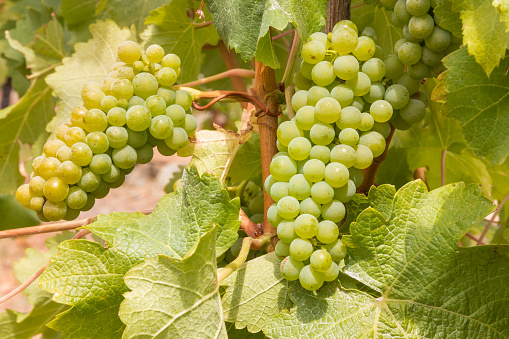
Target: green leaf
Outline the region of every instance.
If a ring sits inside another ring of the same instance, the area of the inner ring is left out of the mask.
[[[451,0],[438,0],[437,5],[434,9],[434,14],[440,21],[440,27],[446,29],[450,32],[457,37],[462,37],[462,25],[460,17],[460,14],[452,9],[453,3]]]
[[[355,194],[349,202],[345,204],[346,210],[346,215],[347,217],[344,223],[340,227],[340,233],[349,233],[349,228],[351,224],[357,219],[357,217],[362,211],[370,206],[368,198],[362,194]]]
[[[215,245],[217,226],[201,237],[197,244],[182,260],[160,255],[158,259],[146,259],[144,263],[132,268],[125,276],[125,283],[132,291],[125,294],[125,299],[121,305],[119,313],[121,319],[127,326],[122,338],[138,338],[139,336],[165,338],[227,338],[217,280],[217,274]],[[149,316],[151,321],[146,321]]]
[[[281,260],[273,253],[271,253],[249,261],[221,283],[228,286],[222,299],[225,317],[226,321],[235,323],[236,329],[241,329],[246,327],[249,332],[259,332],[270,320],[275,315],[281,312],[283,309],[291,307],[291,303],[287,297],[288,285],[289,282],[282,277],[280,273],[280,268]]]
[[[43,145],[47,138],[48,134],[45,129],[46,125],[54,114],[54,103],[50,90],[43,78],[38,78],[33,82],[25,95],[18,101],[14,104],[4,109],[0,110],[0,181],[3,183],[0,186],[0,193],[7,194],[13,194],[19,185],[23,183],[24,179],[19,172],[19,142],[32,145],[32,154],[36,155],[40,155]]]
[[[62,0],[62,3],[60,7],[60,11],[62,16],[69,25],[75,25],[87,20],[91,19],[95,16],[97,0]]]
[[[236,329],[234,324],[232,323],[226,323],[226,327],[228,336],[229,339],[264,339],[268,338],[262,333],[264,332],[251,333],[246,329],[248,328],[240,329]]]
[[[297,28],[303,41],[307,41],[310,34],[321,29],[325,25],[326,9],[326,2],[318,0],[285,0],[275,3],[265,0],[261,1],[249,0],[208,0],[207,5],[211,13],[218,32],[228,46],[240,54],[244,61],[248,61],[255,57],[260,60],[276,65],[278,62],[268,37],[269,28],[273,27],[278,30],[284,30],[290,22]]]
[[[49,86],[53,89],[53,93],[59,100],[57,104],[58,108],[57,115],[48,126],[48,130],[52,131],[59,125],[67,122],[71,111],[76,107],[82,105],[81,92],[82,86],[91,81],[100,82],[105,79],[110,70],[111,66],[118,61],[116,54],[116,50],[121,43],[130,38],[130,32],[127,28],[121,29],[111,20],[98,21],[94,24],[90,25],[90,31],[94,37],[86,43],[79,43],[75,45],[75,52],[72,56],[62,59],[63,65],[56,68],[54,73],[49,75],[46,80]]]
[[[354,246],[349,251],[344,270],[349,275],[382,294],[379,299],[354,289],[347,288],[342,277],[339,282],[327,284],[315,294],[304,290],[297,282],[290,285],[290,297],[296,306],[288,313],[281,313],[263,330],[270,338],[329,338],[342,337],[349,338],[370,337],[410,338],[414,337],[429,338],[439,337],[450,338],[508,338],[509,330],[506,320],[509,314],[509,307],[505,299],[509,291],[506,281],[507,269],[509,262],[509,246],[483,246],[468,248],[458,248],[458,241],[471,227],[494,209],[491,203],[480,195],[480,189],[474,185],[454,184],[429,192],[421,181],[415,181],[401,188],[394,198],[391,216],[388,221],[374,209],[366,209],[351,227],[352,234],[349,240]]]
[[[5,230],[25,227],[30,226],[38,225],[40,222],[35,212],[22,206],[13,196],[9,195],[0,195],[0,214],[2,217],[0,221],[0,230]]]
[[[474,58],[467,53],[466,48],[462,48],[446,57],[444,62],[448,70],[445,77],[445,85],[447,92],[447,101],[442,110],[447,116],[452,117],[459,121],[468,147],[472,149],[475,154],[490,158],[493,165],[502,163],[509,153],[509,128],[505,127],[509,125],[509,80],[506,74],[506,70],[509,66],[509,58],[504,59],[500,66],[493,70],[489,79],[480,66],[475,62]]]
[[[493,0],[493,5],[497,10],[500,14],[501,18],[501,20],[505,22],[506,26],[506,32],[508,32],[509,30],[509,4],[504,0]]]
[[[382,162],[376,175],[375,182],[379,184],[389,183],[395,185],[396,188],[400,188],[413,179],[413,175],[407,160],[408,153],[408,149],[399,147],[390,147],[386,159]]]
[[[105,3],[104,12],[100,13],[104,16],[112,19],[120,26],[130,27],[132,25],[136,26],[136,32],[142,32],[145,27],[145,19],[149,16],[149,12],[161,6],[168,4],[168,0],[138,0],[134,1],[116,0],[108,0],[106,1],[101,1]]]
[[[261,180],[262,173],[261,164],[260,141],[258,133],[252,133],[249,139],[241,144],[235,156],[228,172],[228,176],[233,184],[246,180],[250,180],[256,182]]]
[[[166,53],[176,53],[180,58],[182,63],[181,66],[182,71],[179,81],[186,82],[197,79],[199,73],[201,60],[201,50],[204,44],[208,43],[214,45],[218,44],[218,37],[217,33],[212,25],[205,27],[198,27],[194,25],[192,20],[187,16],[188,0],[171,0],[169,4],[150,12],[150,16],[147,17],[145,23],[150,26],[141,34],[145,47],[154,44],[158,44],[162,46]]]

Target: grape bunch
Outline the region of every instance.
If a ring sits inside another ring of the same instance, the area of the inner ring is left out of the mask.
[[[260,186],[253,182],[254,181],[249,181],[244,188],[242,194],[241,201],[242,203],[241,208],[244,212],[250,219],[253,223],[262,223],[264,218],[264,209],[263,192]]]
[[[71,220],[77,218],[80,212],[91,209],[96,199],[104,198],[111,188],[118,188],[124,181],[125,175],[131,172],[136,163],[146,164],[153,158],[153,146],[163,155],[171,155],[188,144],[188,137],[194,133],[197,127],[197,120],[190,114],[193,98],[186,90],[173,90],[170,86],[174,85],[181,71],[179,57],[174,54],[166,54],[160,45],[150,45],[144,53],[140,46],[132,41],[126,41],[118,47],[119,62],[113,65],[113,69],[101,83],[91,82],[84,85],[81,92],[83,105],[72,110],[68,123],[59,125],[54,132],[54,138],[45,142],[43,155],[36,157],[33,162],[30,182],[19,187],[16,192],[16,198],[22,205],[37,212],[40,219],[44,221]]]

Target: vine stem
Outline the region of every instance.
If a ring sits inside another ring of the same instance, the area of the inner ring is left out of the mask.
[[[479,238],[478,238],[467,232],[465,235],[466,236],[473,240],[477,242],[479,241]],[[481,241],[480,243],[481,245],[485,245],[486,244]]]
[[[200,91],[193,88],[187,87],[180,87],[180,89],[184,89],[192,94],[195,100],[206,99],[213,99],[210,103],[204,106],[200,106],[193,101],[193,107],[199,110],[203,110],[208,108],[215,103],[224,99],[229,99],[233,101],[233,102],[246,101],[250,102],[257,106],[265,112],[269,114],[269,109],[256,97],[244,92],[230,91],[219,90],[213,91]]]
[[[283,77],[282,82],[284,84],[288,84],[290,81],[292,74],[295,62],[297,55],[298,49],[300,42],[300,36],[298,32],[294,31],[295,33],[293,38],[287,63]]]
[[[483,244],[482,243],[482,241],[487,233],[487,232],[493,223],[495,219],[499,214],[505,204],[509,199],[509,192],[503,199],[498,206],[496,211],[493,214],[491,218],[488,222],[478,240],[477,241],[477,245]]]
[[[246,261],[253,239],[250,237],[245,237],[243,240],[241,249],[239,254],[237,258],[233,261],[220,270],[218,272],[217,278],[219,283],[225,279],[235,271]]]
[[[199,23],[193,22],[192,25],[197,28],[202,28],[207,27],[213,24],[213,21],[208,21]]]
[[[215,81],[230,77],[241,77],[253,79],[255,76],[255,71],[239,68],[234,68],[221,73],[194,81],[186,83],[176,86],[177,87],[192,87],[201,85]]]
[[[291,34],[297,31],[295,29],[291,29],[291,30],[284,32],[275,36],[270,39],[273,41],[274,41],[278,39]]]

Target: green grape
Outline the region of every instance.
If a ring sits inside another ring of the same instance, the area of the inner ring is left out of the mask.
[[[432,67],[435,66],[440,65],[441,62],[444,56],[445,56],[443,52],[435,52],[431,51],[426,45],[422,47],[422,55],[421,60],[424,64]]]
[[[88,145],[94,154],[98,154],[105,153],[109,148],[109,143],[108,138],[105,133],[101,132],[92,132],[87,135],[86,140],[87,145]]]
[[[169,106],[175,103],[176,95],[174,90],[170,88],[160,87],[157,92],[157,95],[161,97],[165,100],[166,106]]]
[[[275,249],[275,254],[280,257],[286,257],[290,255],[289,249],[290,245],[285,243],[281,241],[280,241],[276,244]]]
[[[250,217],[250,220],[254,223],[258,224],[263,222],[264,220],[264,215],[260,213],[259,214],[255,214]]]
[[[30,192],[29,184],[22,184],[16,191],[16,200],[22,205],[26,207],[30,206],[30,202],[33,197]]]
[[[369,92],[365,95],[364,94],[363,98],[366,102],[371,103],[375,102],[375,101],[383,99],[385,94],[385,86],[380,83],[376,82],[371,84]]]
[[[336,280],[339,274],[340,270],[338,265],[334,262],[332,262],[331,267],[327,271],[322,273],[323,277],[326,282],[330,282]]]
[[[300,206],[298,200],[293,197],[289,196],[287,196],[280,199],[277,204],[277,211],[280,216],[285,219],[291,219],[296,218],[300,211]]]
[[[355,129],[359,127],[361,120],[361,112],[356,108],[352,106],[349,106],[342,109],[340,118],[336,123],[337,126],[341,129],[351,128]]]
[[[417,79],[413,79],[410,77],[408,72],[406,72],[401,75],[402,76],[398,79],[397,84],[404,86],[408,91],[410,96],[411,95],[418,91],[419,88],[421,84],[421,79],[415,80]],[[411,67],[409,65],[408,69]]]
[[[324,281],[323,274],[317,271],[309,265],[307,265],[303,268],[302,268],[299,274],[299,281],[303,288],[310,291],[315,291],[319,289],[323,285]]]
[[[97,199],[101,199],[107,196],[110,190],[110,188],[109,184],[101,180],[100,184],[99,184],[98,188],[91,192],[89,194]]]
[[[394,7],[397,1],[398,0],[381,0],[380,2],[384,8],[389,9],[387,10],[392,10]]]
[[[134,89],[133,85],[130,80],[121,78],[123,79],[117,79],[112,83],[111,88],[111,93],[117,100],[124,99],[128,100],[133,96],[134,90]]]
[[[386,57],[384,61],[386,68],[386,72],[385,77],[394,81],[398,79],[404,71],[405,65],[404,65],[396,54],[391,54]]]
[[[148,133],[146,130],[138,131],[134,131],[129,128],[126,128],[127,134],[128,135],[127,144],[133,147],[133,148],[137,148],[141,147],[147,143],[148,139]]]
[[[81,208],[81,211],[87,211],[91,209],[94,206],[95,202],[95,197],[93,195],[89,194],[87,194],[88,199],[84,207]]]
[[[309,38],[309,40],[318,41],[322,43],[327,50],[330,46],[330,43],[327,38],[327,36],[325,33],[321,32],[316,32],[312,34],[311,34]]]
[[[384,99],[391,105],[393,109],[398,109],[402,108],[408,104],[409,98],[409,92],[405,86],[398,84],[394,84],[387,88],[385,94]]]
[[[303,136],[303,132],[299,129],[295,123],[291,121],[285,121],[278,126],[277,133],[277,137],[281,144],[285,145],[283,146],[288,146],[289,144],[294,138]]]
[[[34,175],[39,175],[39,168],[42,162],[46,157],[43,155],[36,157],[32,162],[32,170]]]
[[[401,118],[399,111],[395,111],[395,115],[394,113],[392,120],[391,118],[391,123],[394,127],[395,129],[400,130],[407,130],[411,128],[412,126],[412,124],[405,121]]]
[[[306,179],[312,182],[317,182],[322,181],[325,175],[325,165],[322,161],[315,159],[310,159],[304,164],[303,169],[303,174]]]
[[[93,154],[91,149],[86,143],[82,142],[79,142],[72,145],[71,150],[71,161],[80,166],[85,166],[89,164],[92,158]]]
[[[394,12],[396,16],[401,22],[406,23],[411,19],[412,15],[408,10],[406,6],[406,0],[398,0],[395,5],[394,8]]]
[[[430,7],[430,0],[406,0],[406,6],[409,13],[415,16],[420,16],[424,15],[429,11]]]
[[[193,99],[192,95],[188,92],[184,90],[177,90],[176,93],[176,99],[175,103],[180,106],[186,111],[190,109],[192,105]]]
[[[370,79],[372,82],[376,82],[382,80],[386,73],[386,67],[383,61],[377,58],[373,58],[368,60],[363,64],[362,68],[362,72],[366,74]]]
[[[133,66],[122,66],[117,70],[119,75],[119,78],[123,78],[128,80],[131,81],[134,77],[134,70]]]
[[[361,61],[366,61],[373,57],[374,54],[376,50],[376,45],[374,40],[369,37],[365,36],[362,36],[358,37],[358,43],[356,47],[353,52],[352,52],[357,59]]]
[[[278,226],[283,219],[278,213],[277,204],[274,204],[270,206],[267,212],[267,219],[272,226],[274,227],[278,227]]]
[[[323,60],[325,56],[326,48],[321,42],[314,40],[305,43],[302,48],[301,52],[301,56],[304,61],[310,64],[316,64]]]
[[[391,105],[388,101],[384,100],[378,100],[371,104],[370,109],[370,113],[375,121],[378,122],[384,122],[389,121],[392,116],[393,112],[393,109]]]
[[[354,146],[358,144],[359,138],[358,132],[354,129],[350,128],[346,128],[342,130],[341,131],[338,136],[339,141],[343,144],[351,146]]]
[[[368,93],[370,89],[371,84],[371,80],[369,78],[366,74],[362,72],[358,72],[356,76],[353,78],[345,82],[345,85],[351,88],[355,96],[362,96]]]
[[[321,61],[314,66],[312,72],[312,79],[317,85],[322,86],[327,86],[335,80],[334,69],[332,65],[329,61]]]
[[[345,185],[349,179],[349,175],[348,168],[344,165],[338,162],[331,162],[326,166],[325,171],[325,182],[334,188],[340,187]]]
[[[309,159],[307,159],[305,160],[296,162],[297,166],[297,173],[299,174],[303,174],[303,168],[305,164]]]
[[[304,200],[310,196],[311,188],[311,183],[305,178],[303,174],[295,174],[290,180],[287,186],[288,192],[287,190],[287,194],[299,200]]]
[[[412,35],[410,31],[408,23],[403,26],[403,35],[404,39],[408,42],[418,43],[422,42],[423,39],[417,38]],[[399,53],[400,47],[396,53]]]
[[[128,133],[127,131],[124,127],[112,126],[106,130],[106,135],[108,139],[110,147],[114,148],[118,148],[122,147],[127,144],[128,138]]]
[[[186,114],[184,126],[184,129],[188,135],[191,135],[196,131],[197,127],[197,122],[196,118],[192,115],[190,114]]]
[[[355,107],[356,108],[360,111],[362,111],[364,108],[364,101],[361,97],[355,96],[351,104],[351,106]]]
[[[112,78],[108,77],[101,82],[100,89],[107,95],[111,95],[111,87],[116,78]]]
[[[277,182],[273,177],[272,175],[269,175],[266,179],[264,183],[264,186],[265,192],[270,193],[270,190],[273,184]]]
[[[324,123],[331,124],[337,121],[340,117],[342,113],[340,105],[338,101],[330,97],[326,97],[321,99],[316,103],[315,108],[315,113],[314,115],[317,120]]]
[[[105,112],[107,112],[114,107],[116,107],[118,103],[117,99],[113,96],[109,95],[107,95],[102,99],[101,104],[101,109]]]
[[[345,55],[350,53],[354,51],[357,45],[358,41],[358,33],[350,27],[343,26],[334,31],[332,36],[331,41],[333,49],[341,55]]]
[[[35,176],[30,179],[29,186],[31,196],[43,196],[43,187],[46,181],[45,179],[39,176]]]
[[[294,281],[299,279],[299,274],[303,267],[304,269],[304,264],[300,261],[298,261],[290,256],[287,256],[281,263],[280,272],[283,277],[287,280],[290,281]]]
[[[370,132],[363,133],[360,138],[359,144],[366,146],[372,151],[374,157],[378,157],[384,152],[386,145],[385,137],[378,132],[374,131],[368,131]]]
[[[308,105],[313,106],[315,106],[321,99],[329,96],[330,94],[328,90],[326,88],[318,86],[312,86],[308,91],[307,95],[307,99]]]
[[[60,220],[64,218],[67,212],[67,206],[64,201],[54,202],[50,201],[46,201],[44,204],[43,209],[43,214],[45,218],[51,221],[56,221]]]
[[[310,64],[303,60],[302,61],[300,67],[300,72],[303,77],[309,80],[312,80],[312,70],[314,66],[314,64]]]
[[[61,164],[59,160],[55,158],[51,157],[47,158],[44,158],[39,165],[36,173],[43,178],[47,180],[53,177],[59,176],[58,175],[58,168]]]
[[[105,95],[100,89],[96,89],[94,88],[84,92],[82,91],[81,95],[85,108],[90,109],[100,109],[101,107],[101,102]]]
[[[403,38],[401,39],[400,39],[395,43],[394,48],[394,52],[397,54],[399,50],[400,47],[406,42],[408,41],[404,38]]]
[[[105,154],[96,154],[98,155],[94,155],[90,163],[89,167],[91,171],[97,174],[102,174],[106,173],[110,170],[112,163],[112,161],[109,155]]]
[[[277,227],[277,234],[280,240],[281,241],[290,244],[294,239],[298,238],[298,237],[295,232],[295,221],[292,219],[285,219],[281,221]]]
[[[71,161],[63,161],[58,168],[58,177],[64,182],[69,185],[76,184],[80,179],[82,175],[82,168],[73,162]]]
[[[370,166],[373,161],[373,154],[369,147],[362,145],[357,145],[355,150],[356,152],[356,160],[353,166],[358,169],[364,169]]]
[[[295,112],[297,112],[303,107],[307,105],[307,93],[309,93],[305,90],[298,90],[293,96],[291,100],[292,107]]]
[[[73,186],[71,187],[70,187],[68,196],[65,198],[65,202],[69,208],[80,210],[86,205],[88,198],[87,193],[77,186]]]
[[[264,211],[264,205],[263,194],[262,192],[258,192],[256,196],[253,198],[251,200],[248,207],[253,214],[263,213]]]
[[[334,199],[339,201],[343,203],[346,203],[352,199],[356,192],[356,187],[354,182],[350,179],[347,184],[339,188],[335,188],[334,191]],[[350,176],[353,175],[351,174],[352,170],[358,170],[354,168],[350,170]]]
[[[341,202],[337,200],[332,200],[332,201],[322,206],[322,217],[324,220],[328,220],[333,222],[335,223],[339,223],[345,216],[346,212],[345,207],[342,202]]]
[[[152,63],[158,63],[162,61],[164,56],[164,50],[161,46],[157,44],[154,44],[149,46],[146,50],[146,56],[148,60]]]
[[[137,96],[133,96],[133,97],[129,99],[128,104],[128,108],[130,108],[137,105],[145,106],[147,101],[142,98]]]
[[[278,141],[280,140],[276,140],[276,146],[279,152],[288,152],[288,147],[283,145]]]
[[[348,145],[336,145],[331,151],[330,155],[330,159],[331,163],[333,162],[342,164],[346,167],[348,168],[352,166],[355,162],[356,156],[354,148]]]
[[[343,56],[338,56],[334,62],[334,68],[333,66],[334,73],[337,77],[343,80],[348,80],[352,79],[356,77],[359,70],[359,64],[358,59],[351,55],[341,55]]]
[[[101,84],[100,84],[96,82],[89,82],[82,86],[81,94],[82,96],[86,94],[88,91],[96,89],[101,90]]]
[[[277,202],[282,198],[289,195],[289,183],[287,182],[275,182],[271,187],[269,192],[272,199],[276,202]]]
[[[171,148],[171,149],[178,150],[186,146],[189,142],[187,133],[186,132],[183,128],[179,127],[174,127],[172,135],[168,138],[164,139],[167,146]]]
[[[329,244],[332,243],[338,239],[339,235],[339,230],[335,222],[328,220],[322,220],[318,225],[318,232],[316,236],[317,240],[325,244]]]
[[[332,260],[333,261],[337,263],[344,259],[345,258],[347,253],[347,249],[345,245],[342,243],[340,239],[339,239],[331,243],[326,245],[326,248],[328,252],[331,256]]]
[[[137,160],[137,154],[135,149],[128,145],[118,148],[114,149],[112,155],[112,159],[114,164],[118,167],[122,169],[128,169],[132,167],[136,164]]]
[[[309,156],[310,152],[312,146],[308,139],[307,139],[303,137],[298,137],[296,138],[295,138],[289,143],[288,148],[288,152],[291,157],[296,160],[303,160],[307,158]]]
[[[424,14],[420,16],[413,16],[410,20],[408,26],[409,31],[412,36],[418,39],[423,39],[430,35],[435,27],[433,18],[429,14]]]
[[[402,63],[406,64],[407,65],[412,65],[418,62],[421,58],[422,54],[422,50],[421,46],[417,43],[413,42],[405,42],[400,48],[397,54]]]
[[[81,142],[85,142],[86,140],[86,134],[84,130],[79,127],[72,127],[68,129],[65,135],[65,143],[70,147],[76,143]]]
[[[76,210],[68,207],[67,210],[67,211],[63,219],[64,220],[70,221],[75,219],[79,217],[80,211],[78,210]]]
[[[420,61],[419,62],[413,65],[408,66],[407,68],[407,72],[410,77],[417,80],[422,80],[420,79],[431,77],[431,68],[423,63],[424,62]]]
[[[57,139],[65,142],[65,135],[66,133],[70,128],[71,127],[67,124],[62,124],[57,126],[54,132]]]
[[[158,86],[158,81],[152,74],[148,73],[139,73],[133,78],[132,83],[134,90],[134,95],[138,96],[145,100],[152,95],[157,94]]]
[[[390,13],[389,11],[389,21],[396,27],[401,28],[404,26],[405,22],[401,21],[400,20],[392,10]]]
[[[426,107],[428,106],[430,102],[430,98],[428,94],[426,92],[422,91],[419,91],[415,93],[412,98],[416,99],[424,103]]]
[[[345,85],[341,84],[336,86],[331,90],[330,95],[330,96],[338,101],[341,107],[345,107],[350,105],[354,99],[354,95],[352,89]]]
[[[362,131],[368,131],[372,129],[374,125],[375,122],[371,114],[369,113],[363,112],[365,113],[361,113],[361,121],[358,127],[359,130]]]
[[[43,191],[44,195],[48,201],[56,202],[63,201],[67,196],[69,192],[69,187],[61,178],[55,177],[57,178],[52,178],[46,181],[43,187]]]
[[[142,52],[141,48],[136,42],[130,41],[124,41],[118,48],[117,54],[118,54],[119,59],[123,62],[127,64],[133,64],[133,63],[141,58]]]
[[[318,203],[323,205],[328,203],[332,200],[334,195],[334,191],[332,187],[324,181],[322,181],[315,183],[311,188],[311,196],[314,201]]]
[[[141,147],[136,149],[137,155],[137,163],[141,164],[145,164],[150,162],[152,159],[154,154],[153,149],[149,144],[146,144]]]
[[[151,135],[158,139],[167,139],[172,135],[173,131],[173,122],[168,116],[164,115],[160,115],[153,118],[149,130]]]
[[[334,32],[340,28],[343,27],[348,27],[352,29],[357,33],[358,33],[358,29],[357,27],[352,21],[348,20],[342,20],[335,24],[335,25],[333,28],[332,32]]]
[[[364,28],[361,34],[361,36],[364,36],[369,37],[374,40],[378,40],[377,39],[376,31],[371,27],[368,26]]]
[[[308,239],[313,238],[318,232],[318,222],[317,218],[310,214],[300,214],[295,220],[294,230],[297,235],[301,238]]]
[[[153,95],[148,98],[145,102],[145,106],[148,108],[151,113],[152,117],[160,115],[165,114],[166,107],[166,103],[164,99],[161,96],[157,95]]]
[[[410,99],[409,103],[403,108],[399,111],[401,119],[402,119],[406,122],[411,124],[419,122],[423,120],[426,114],[426,105],[421,101],[414,99]]]
[[[437,26],[435,26],[433,30],[429,36],[425,40],[425,45],[432,51],[437,53],[444,51],[448,48],[451,43],[451,34],[447,31]]]
[[[328,161],[329,163],[330,155],[330,149],[326,146],[318,145],[316,145],[311,148],[310,153],[309,155],[310,159],[316,159],[321,160],[325,165]]]
[[[318,145],[325,146],[329,144],[333,141],[335,135],[334,128],[330,124],[324,123],[317,123],[310,129],[310,137],[312,142]]]
[[[44,155],[47,157],[56,157],[56,153],[62,146],[66,146],[64,142],[58,139],[51,139],[46,142],[44,146]]]
[[[308,240],[306,239],[298,238],[294,240],[293,240],[291,244],[290,245],[290,256],[294,259],[298,261],[302,261],[306,260],[310,257],[313,252],[313,247],[312,243]]]
[[[126,115],[127,113],[125,109],[119,107],[115,107],[111,109],[110,109],[107,114],[107,120],[110,125],[117,126],[123,126],[126,122]]]
[[[168,156],[174,155],[177,151],[172,149],[167,146],[165,142],[157,144],[157,150],[161,155]]]
[[[295,85],[297,89],[302,90],[309,90],[313,85],[313,81],[304,77],[301,72],[295,72],[294,75],[293,80]]]
[[[122,98],[118,100],[118,107],[123,109],[125,110],[129,108],[129,104],[127,100],[123,98]]]
[[[127,110],[126,119],[126,123],[129,128],[134,131],[141,131],[145,130],[150,127],[152,117],[150,112],[145,106],[137,105],[133,106]]]
[[[321,205],[317,203],[311,198],[307,198],[300,202],[300,212],[303,214],[308,214],[312,215],[316,218],[319,218],[321,214],[322,208],[321,210]]]
[[[383,48],[381,46],[377,45],[376,44],[375,52],[373,56],[373,58],[376,58],[381,60],[383,59],[385,54]]]
[[[122,173],[118,167],[113,164],[111,164],[110,169],[105,173],[101,175],[101,179],[106,182],[109,183],[113,183],[119,179],[121,177]]]
[[[306,130],[310,130],[317,121],[315,117],[315,107],[311,106],[303,106],[296,112],[295,119],[295,125],[299,128],[297,129]]]
[[[169,67],[174,69],[175,70],[179,69],[181,65],[181,62],[179,57],[175,54],[168,54],[164,56],[161,62],[161,65],[164,67]]]
[[[63,162],[71,159],[71,148],[67,146],[63,146],[59,148],[56,154],[56,158],[61,162]]]
[[[353,168],[349,168],[350,178],[353,182],[355,186],[355,187],[359,187],[362,183],[364,179],[364,175],[362,170],[352,167]]]
[[[165,113],[172,121],[175,127],[176,126],[180,126],[184,125],[185,121],[186,113],[184,109],[180,106],[176,104],[169,106],[166,109],[166,113]]]
[[[330,254],[325,249],[322,249],[314,251],[310,258],[310,266],[318,272],[327,272],[332,264],[332,258]]]
[[[107,129],[108,124],[106,114],[99,109],[89,109],[85,114],[83,118],[84,129],[88,132],[92,132],[97,131],[101,132]]]
[[[100,175],[93,172],[88,168],[83,168],[82,171],[82,176],[78,182],[77,183],[78,187],[82,189],[83,191],[87,192],[91,192],[97,189],[101,183],[101,179]]]
[[[31,209],[37,212],[38,212],[42,211],[45,200],[43,197],[35,196],[37,197],[32,197],[28,206]]]

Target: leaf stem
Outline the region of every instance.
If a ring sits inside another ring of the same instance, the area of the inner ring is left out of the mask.
[[[265,105],[260,102],[256,97],[244,92],[215,90],[217,91],[200,91],[192,88],[186,87],[180,87],[180,88],[188,91],[194,96],[194,100],[205,99],[213,99],[206,106],[201,106],[193,102],[193,106],[195,109],[202,110],[207,109],[215,103],[224,99],[231,98],[233,102],[246,101],[250,102],[257,106],[262,110],[269,115],[273,115],[272,114]]]
[[[473,240],[477,242],[479,242],[479,238],[478,238],[467,232],[465,235],[466,236]],[[477,244],[485,245],[485,243],[481,242]]]
[[[239,213],[239,217],[241,221],[241,224],[240,229],[246,233],[246,235],[252,238],[256,238],[263,234],[263,225],[252,222],[242,209],[240,209]]]
[[[213,21],[208,21],[204,22],[193,22],[192,25],[197,28],[202,28],[207,27],[213,24]]]
[[[493,214],[491,218],[488,222],[479,238],[477,242],[477,246],[481,244],[483,239],[487,233],[489,229],[493,223],[495,219],[499,214],[505,204],[509,199],[509,192],[503,199],[498,206],[496,211]]]
[[[290,50],[290,51],[287,63],[283,77],[282,82],[284,84],[288,84],[290,81],[292,75],[295,62],[297,55],[298,50],[300,43],[300,36],[298,32],[294,31],[295,32]]]
[[[296,30],[295,29],[291,29],[291,30],[284,32],[273,37],[270,39],[273,41],[296,32]]]
[[[290,119],[292,119],[295,115],[295,113],[292,106],[291,101],[292,98],[295,93],[295,89],[294,86],[289,86],[285,88],[285,98],[287,109],[288,114]]]
[[[221,73],[194,81],[182,84],[174,87],[193,87],[208,83],[226,78],[231,77],[241,77],[253,79],[255,76],[255,71],[239,68],[234,68],[236,69],[231,69]]]
[[[445,184],[445,163],[446,159],[447,151],[444,149],[441,154],[441,186],[444,186]]]
[[[243,240],[241,249],[239,254],[237,258],[233,261],[220,270],[218,272],[218,283],[225,279],[235,271],[246,261],[253,239],[250,237],[245,237]]]

